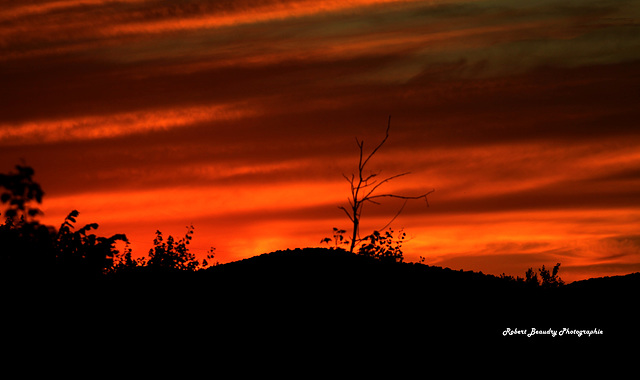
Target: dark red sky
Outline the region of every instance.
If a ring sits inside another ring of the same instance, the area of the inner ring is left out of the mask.
[[[101,234],[127,233],[138,256],[146,254],[157,228],[166,234],[183,235],[186,224],[195,224],[193,251],[202,256],[213,245],[221,262],[284,248],[315,246],[336,227],[348,228],[348,221],[337,206],[346,204],[349,187],[342,175],[353,172],[357,163],[356,136],[370,148],[383,137],[388,115],[392,115],[391,137],[370,165],[383,176],[411,170],[412,174],[389,184],[385,190],[413,194],[435,187],[429,206],[411,202],[392,226],[409,234],[404,250],[408,262],[424,256],[429,264],[501,274],[523,275],[527,267],[562,263],[561,276],[567,280],[640,271],[640,33],[638,21],[640,6],[636,1],[555,0],[513,1],[126,1],[89,0],[0,2],[0,170],[5,173],[21,162],[33,167],[45,193],[43,222],[58,225],[72,208],[80,211],[79,223],[99,222]],[[363,232],[384,226],[399,204],[391,202],[364,210]]]

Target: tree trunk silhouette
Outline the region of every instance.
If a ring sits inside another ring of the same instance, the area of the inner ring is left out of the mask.
[[[340,206],[339,208],[343,210],[353,224],[353,228],[349,251],[353,252],[356,246],[365,239],[359,237],[360,222],[362,213],[363,205],[367,202],[375,204],[380,204],[377,199],[386,198],[393,198],[404,199],[405,203],[387,225],[382,228],[383,230],[392,223],[402,211],[408,200],[423,199],[428,203],[427,196],[435,191],[435,189],[416,196],[408,196],[389,193],[378,194],[374,194],[380,186],[394,179],[410,174],[410,172],[403,173],[391,176],[381,180],[377,178],[378,174],[370,174],[365,176],[364,172],[367,164],[373,156],[384,144],[388,140],[389,135],[391,116],[389,116],[388,123],[386,130],[384,139],[378,144],[368,156],[364,157],[364,141],[359,141],[356,137],[356,142],[359,149],[359,159],[357,175],[353,174],[349,177],[343,174],[346,180],[350,183],[351,191],[351,197],[348,199],[350,208]]]

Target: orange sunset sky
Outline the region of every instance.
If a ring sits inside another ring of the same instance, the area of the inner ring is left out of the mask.
[[[423,201],[410,201],[391,227],[406,231],[405,262],[425,257],[427,264],[494,274],[524,275],[527,268],[562,263],[560,275],[566,281],[640,271],[640,2],[628,0],[358,1],[286,0],[192,1],[114,0],[0,1],[0,6],[0,172],[7,173],[18,163],[32,166],[45,193],[42,222],[58,226],[73,208],[81,212],[77,224],[98,223],[100,236],[127,233],[135,256],[146,255],[158,228],[166,235],[183,236],[189,223],[196,227],[191,250],[202,258],[210,247],[216,247],[217,261],[226,262],[280,249],[315,246],[336,227],[349,229],[349,221],[338,206],[346,206],[350,188],[343,176],[357,170],[357,136],[370,150],[382,138],[391,114],[390,138],[369,164],[370,170],[389,176],[410,170],[411,174],[389,183],[382,191],[413,195],[435,188],[427,207]],[[363,214],[363,233],[384,226],[402,204],[390,199],[380,206],[366,205]]]

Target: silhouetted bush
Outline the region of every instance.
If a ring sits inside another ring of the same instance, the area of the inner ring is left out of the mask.
[[[23,218],[16,223],[12,218],[8,217],[0,227],[0,270],[6,274],[31,271],[32,272],[39,272],[47,268],[52,268],[55,263],[55,231],[52,227],[43,225],[36,222],[26,222]]]
[[[144,266],[146,262],[145,258],[133,259],[132,251],[127,241],[124,251],[120,252],[120,251],[115,252],[111,268],[108,269],[107,273],[116,273],[120,272],[129,271],[136,268]]]
[[[187,227],[187,232],[184,238],[177,241],[170,235],[164,240],[162,232],[158,230],[154,239],[154,248],[150,249],[148,259],[145,264],[151,268],[161,270],[183,270],[194,271],[202,268],[208,266],[208,262],[205,259],[202,264],[196,259],[194,254],[189,251],[188,247],[193,236],[194,228],[192,225]],[[213,248],[207,258],[213,259]],[[144,264],[144,261],[140,263]]]
[[[91,223],[75,231],[75,225],[79,212],[74,210],[67,216],[58,230],[54,227],[41,224],[36,218],[41,212],[33,203],[41,204],[44,193],[39,185],[33,179],[34,169],[24,166],[16,166],[17,173],[0,174],[0,187],[4,189],[0,198],[5,207],[4,213],[5,221],[0,226],[0,270],[6,274],[18,275],[22,273],[29,273],[35,276],[51,275],[55,273],[62,273],[74,275],[100,275],[113,266],[113,258],[118,252],[115,248],[116,241],[127,241],[126,235],[118,234],[108,237],[99,237],[88,232],[98,228],[98,224]]]
[[[89,234],[89,230],[94,230],[99,227],[97,223],[88,224],[76,231],[74,225],[79,214],[78,210],[73,210],[65,219],[56,236],[55,243],[57,260],[57,264],[68,271],[98,275],[110,269],[114,264],[113,260],[117,252],[115,245],[117,241],[129,242],[125,234],[117,234],[108,238],[104,237],[99,237],[94,234]]]
[[[557,263],[553,268],[551,272],[543,266],[539,268],[537,273],[532,269],[534,268],[529,268],[525,273],[525,278],[523,279],[519,277],[516,278],[517,281],[523,282],[530,287],[555,288],[559,287],[564,285],[564,281],[558,276],[559,268],[561,264]],[[502,277],[508,277],[510,276],[504,276],[504,273]],[[538,272],[540,276],[538,278]],[[513,277],[509,278],[513,279]]]
[[[542,280],[540,285],[544,288],[556,288],[560,286],[564,285],[564,281],[558,276],[559,268],[561,264],[557,263],[553,268],[551,273],[546,269],[544,265],[539,270],[540,276]]]
[[[362,241],[366,242],[362,244],[359,249],[358,254],[365,256],[373,257],[382,261],[389,262],[402,262],[404,258],[401,248],[406,235],[407,234],[400,230],[398,238],[394,237],[394,231],[390,229],[383,233],[375,231],[370,235],[366,236]]]
[[[5,217],[15,220],[20,220],[27,223],[32,222],[34,217],[42,213],[37,207],[32,207],[32,202],[41,203],[44,193],[39,184],[33,181],[34,170],[30,167],[17,165],[16,168],[17,172],[6,174],[0,174],[0,187],[5,189],[0,196],[0,199],[3,204],[7,204],[7,208],[5,211]]]
[[[537,274],[533,269],[534,268],[528,268],[528,269],[525,273],[525,282],[528,286],[532,286],[535,287],[539,286],[539,280]]]
[[[403,262],[404,259],[401,247],[403,242],[406,237],[406,233],[401,230],[398,236],[394,236],[394,229],[388,229],[382,232],[376,230],[371,234],[361,239],[357,253],[360,255],[370,257],[387,262]],[[333,238],[325,237],[319,242],[329,244],[333,242],[334,246],[330,249],[342,249],[342,246],[349,246],[351,242],[343,237],[347,230],[340,229],[333,227]]]
[[[333,241],[334,246],[331,248],[335,249],[342,248],[341,246],[343,245],[348,246],[350,243],[348,239],[345,239],[344,235],[346,232],[346,230],[333,227],[333,238],[327,237],[324,238],[319,242],[329,244]]]

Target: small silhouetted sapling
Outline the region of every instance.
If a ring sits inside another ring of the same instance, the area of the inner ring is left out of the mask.
[[[389,137],[390,123],[391,117],[389,117],[385,136],[381,142],[375,146],[371,153],[365,157],[364,152],[364,141],[361,141],[356,138],[356,142],[359,149],[359,159],[357,173],[350,176],[343,175],[350,185],[349,208],[341,206],[339,208],[344,211],[351,222],[352,226],[351,237],[349,247],[349,252],[354,252],[355,248],[365,240],[370,240],[370,235],[364,238],[360,238],[360,228],[363,206],[367,203],[378,204],[382,198],[392,198],[401,199],[405,201],[403,206],[387,225],[378,230],[385,230],[390,224],[402,211],[408,200],[424,199],[428,207],[428,201],[427,196],[436,190],[431,190],[422,194],[414,196],[408,196],[389,193],[378,194],[377,191],[381,186],[397,178],[410,174],[409,172],[398,174],[382,179],[378,179],[378,173],[366,173],[366,167],[371,159],[385,143]]]

